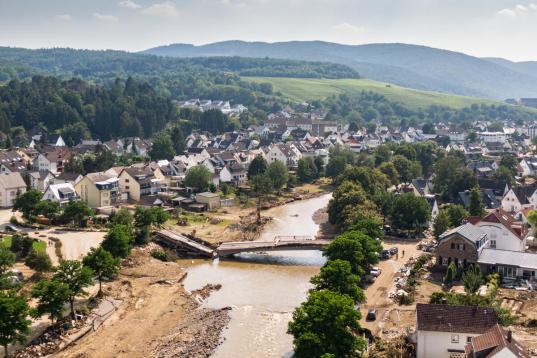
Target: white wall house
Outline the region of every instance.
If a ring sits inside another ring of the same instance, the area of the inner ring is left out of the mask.
[[[527,228],[522,223],[517,221],[512,215],[500,209],[495,209],[474,225],[486,233],[489,241],[488,247],[492,249],[505,250],[521,252],[525,251],[526,243]]]
[[[491,328],[497,323],[497,319],[495,311],[491,308],[472,306],[459,306],[424,304],[417,304],[416,308],[417,316],[416,334],[417,350],[417,358],[465,358],[465,345],[471,342],[473,337],[476,337],[484,333]]]
[[[479,134],[481,138],[485,143],[505,143],[507,138],[506,134],[503,132],[483,132]]]
[[[62,208],[70,202],[79,200],[80,198],[74,188],[73,184],[69,183],[60,183],[58,184],[53,184],[49,185],[43,196],[43,200],[48,200],[54,202],[58,202]]]
[[[26,192],[26,184],[23,179],[20,173],[16,172],[14,173],[6,173],[0,174],[0,207],[9,207],[13,206],[17,195]]]

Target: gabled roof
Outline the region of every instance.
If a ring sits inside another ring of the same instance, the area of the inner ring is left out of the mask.
[[[482,334],[494,326],[497,322],[497,316],[494,308],[474,306],[459,306],[436,304],[418,304],[416,305],[417,319],[417,330],[426,331],[465,333]]]
[[[489,213],[489,214],[482,218],[480,222],[487,223],[498,223],[502,225],[510,231],[516,236],[520,239],[523,239],[526,235],[528,231],[526,227],[522,223],[518,221],[509,213],[500,208],[497,208]]]
[[[522,345],[512,338],[512,333],[509,331],[505,331],[498,323],[483,334],[472,338],[471,343],[468,343],[465,347],[465,352],[468,357],[478,356],[484,358],[494,357],[506,347],[515,357],[522,358],[526,358],[530,356]]]
[[[453,229],[447,231],[440,235],[439,240],[440,241],[450,237],[456,234],[464,238],[473,243],[480,241],[486,234],[485,232],[470,223],[467,223]]]
[[[16,172],[12,173],[6,173],[0,174],[0,186],[6,189],[17,189],[22,187],[25,188],[26,184],[23,179],[20,173]]]

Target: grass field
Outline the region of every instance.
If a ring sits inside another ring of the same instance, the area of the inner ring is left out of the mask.
[[[241,77],[245,80],[257,82],[272,83],[274,91],[279,91],[285,96],[297,101],[308,101],[325,98],[331,95],[345,93],[350,95],[357,94],[363,91],[372,91],[383,95],[389,100],[401,103],[407,107],[412,109],[423,108],[433,105],[439,105],[451,107],[457,109],[469,106],[474,103],[481,104],[502,104],[504,103],[492,100],[448,94],[436,92],[421,91],[366,79],[312,79],[290,78],[248,77]]]
[[[40,251],[46,251],[46,243],[43,241],[39,240],[33,242],[32,247],[35,250],[39,252]],[[5,235],[1,240],[1,244],[5,246],[5,247],[9,249],[11,247],[12,243],[12,237],[8,235]]]

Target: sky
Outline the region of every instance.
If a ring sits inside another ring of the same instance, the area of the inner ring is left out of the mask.
[[[262,41],[271,42],[298,40],[320,40],[348,44],[395,42],[424,45],[462,52],[479,57],[502,57],[516,61],[537,60],[537,0],[533,2],[498,0],[113,0],[0,0],[0,45],[31,48],[60,47],[138,51],[157,46],[175,43],[191,43],[196,45],[228,40]]]

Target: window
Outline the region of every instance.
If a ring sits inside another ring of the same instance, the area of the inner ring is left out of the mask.
[[[129,179],[125,179],[125,183],[129,183]]]
[[[472,339],[472,337],[471,336],[467,336],[466,342],[469,343],[471,343]]]
[[[451,243],[451,249],[455,249],[455,244],[453,243]]]
[[[125,189],[128,190],[129,190],[130,187],[129,186],[125,186]]]
[[[454,334],[452,334],[451,337],[451,343],[459,343],[459,336]]]
[[[490,240],[490,247],[492,248],[496,248],[496,240]]]

